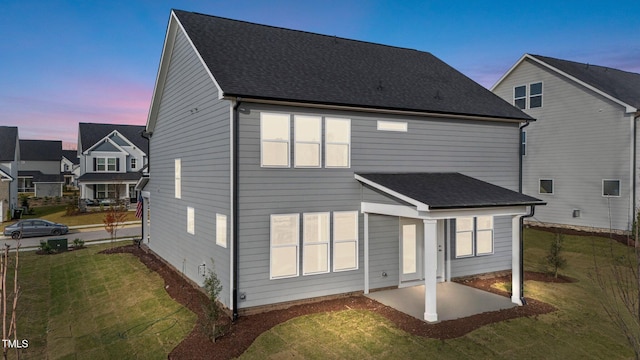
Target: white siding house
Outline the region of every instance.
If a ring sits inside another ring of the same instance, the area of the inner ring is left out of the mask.
[[[523,129],[523,191],[546,201],[548,205],[539,209],[530,221],[535,224],[554,226],[568,226],[590,230],[630,230],[634,220],[634,210],[639,206],[637,193],[638,179],[638,141],[637,122],[640,104],[640,74],[631,73],[605,67],[562,60],[536,55],[525,54],[491,89],[495,94],[517,106],[537,120]]]

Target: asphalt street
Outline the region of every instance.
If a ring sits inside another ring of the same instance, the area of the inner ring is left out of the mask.
[[[102,227],[94,227],[96,228],[80,229],[71,229],[67,234],[59,236],[50,236],[26,238],[20,240],[21,244],[21,248],[28,248],[37,247],[40,243],[41,240],[45,240],[53,238],[67,238],[69,246],[72,245],[74,240],[78,238],[86,242],[102,240],[110,240],[110,234]],[[141,237],[141,229],[139,224],[135,225],[129,225],[117,230],[117,238],[124,238]],[[9,244],[11,248],[15,248],[17,241],[5,236],[0,236],[0,245]]]

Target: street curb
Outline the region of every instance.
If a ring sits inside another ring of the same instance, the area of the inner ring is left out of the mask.
[[[69,226],[69,230],[79,229],[83,229],[100,227],[104,227],[104,224],[91,224],[89,225],[85,225]],[[137,225],[141,224],[141,221],[130,221],[128,222],[124,222],[120,224],[124,226],[129,225]]]

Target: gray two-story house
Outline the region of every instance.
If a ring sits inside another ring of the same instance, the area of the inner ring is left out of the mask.
[[[425,285],[424,320],[437,321],[436,284],[455,277],[512,269],[514,303],[521,304],[520,221],[540,200],[518,193],[519,125],[533,119],[426,52],[267,26],[177,10],[171,13],[146,129],[150,136],[150,178],[143,191],[145,210],[151,202],[148,247],[187,277],[201,286],[208,270],[214,270],[224,284],[219,300],[236,315],[265,306],[383,288]]]
[[[142,175],[142,170],[146,167],[148,150],[148,140],[142,136],[145,126],[92,123],[79,123],[78,138],[78,152],[80,175],[77,180],[81,199],[103,201],[124,200],[128,202],[137,202],[135,186]]]
[[[599,66],[537,55],[525,54],[492,88],[494,93],[518,107],[538,120],[523,129],[522,141],[523,161],[523,191],[546,201],[548,205],[540,209],[530,221],[535,224],[558,227],[567,226],[585,230],[624,231],[631,230],[638,207],[639,143],[638,119],[640,115],[640,74]]]
[[[0,126],[0,222],[10,220],[12,216],[12,210],[18,206],[18,166],[20,159],[18,127]]]
[[[60,172],[62,155],[62,141],[56,140],[19,140],[20,146],[20,159],[18,177],[18,192],[27,193],[32,193],[37,197],[55,197],[62,196],[63,192],[63,177]]]

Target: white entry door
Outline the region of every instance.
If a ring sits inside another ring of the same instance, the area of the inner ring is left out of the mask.
[[[400,218],[400,229],[399,233],[400,241],[400,284],[409,282],[422,280],[424,272],[423,269],[424,264],[423,257],[423,224],[422,220],[407,218]]]

